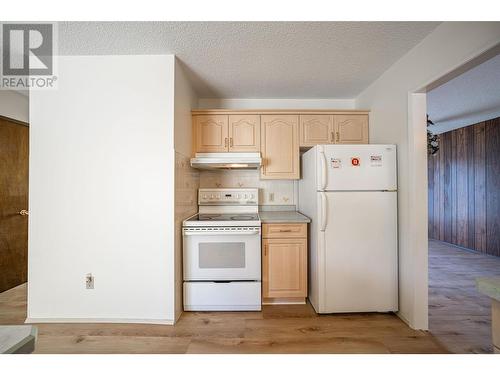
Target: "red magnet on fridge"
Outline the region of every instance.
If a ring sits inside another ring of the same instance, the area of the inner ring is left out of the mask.
[[[353,157],[352,156],[351,161],[352,166],[359,166],[360,164],[360,159],[357,157]]]

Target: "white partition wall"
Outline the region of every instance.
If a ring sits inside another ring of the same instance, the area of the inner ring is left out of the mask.
[[[174,123],[175,172],[175,237],[174,241],[175,283],[175,317],[176,321],[181,315],[183,310],[183,296],[182,241],[182,221],[197,212],[198,207],[197,202],[197,193],[199,186],[200,179],[198,170],[191,168],[190,163],[192,144],[192,129],[191,110],[196,108],[198,99],[196,93],[192,88],[187,75],[180,62],[176,59],[175,66],[175,89],[174,110],[175,114]]]
[[[442,78],[498,44],[500,37],[500,24],[493,22],[444,22],[392,66],[357,97],[356,108],[370,109],[370,143],[393,143],[398,145],[398,170],[399,272],[400,307],[399,316],[413,328],[420,329],[428,329],[427,312],[427,212],[426,194],[427,188],[425,152],[425,102],[422,98],[414,97],[414,93]]]
[[[172,323],[174,319],[174,110],[174,55],[158,56],[74,56],[58,57],[58,89],[51,91],[32,91],[30,98],[30,145],[28,322],[82,321]],[[90,272],[94,278],[94,289],[86,289],[85,278]]]

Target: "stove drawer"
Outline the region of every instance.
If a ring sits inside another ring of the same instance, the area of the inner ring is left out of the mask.
[[[184,311],[261,311],[261,282],[184,282]]]

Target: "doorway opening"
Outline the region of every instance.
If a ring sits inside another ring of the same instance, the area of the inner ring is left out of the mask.
[[[493,351],[491,329],[491,302],[489,297],[480,293],[477,288],[477,279],[483,277],[500,277],[500,53],[483,60],[427,91],[426,95],[428,120],[428,180],[428,246],[429,292],[428,297],[429,329],[452,353],[487,353]]]

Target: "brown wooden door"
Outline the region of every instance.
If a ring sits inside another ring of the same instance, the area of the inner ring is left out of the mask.
[[[29,127],[0,117],[0,292],[17,286],[27,281],[27,250],[28,228],[28,217],[21,215],[19,211],[28,209],[28,153]]]

